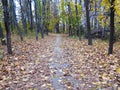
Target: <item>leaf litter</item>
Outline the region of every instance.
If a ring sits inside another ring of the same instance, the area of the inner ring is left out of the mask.
[[[58,82],[57,83],[61,85],[65,90],[89,90],[94,89],[92,90],[100,89],[111,90],[114,88],[118,87],[118,90],[119,90],[120,84],[120,42],[115,43],[114,50],[114,54],[109,56],[107,54],[108,47],[108,43],[105,42],[100,40],[94,40],[93,45],[94,46],[88,46],[87,44],[87,40],[84,39],[81,41],[74,39],[69,38],[65,36],[60,35],[61,38],[62,36],[61,45],[58,47],[61,48],[64,53],[64,54],[58,51],[60,55],[56,56],[55,56],[57,51],[53,51],[57,45],[55,45],[56,41],[56,35],[50,35],[43,39],[38,40],[40,41],[36,41],[33,39],[27,39],[27,38],[22,42],[15,40],[12,43],[13,50],[13,54],[11,55],[7,55],[6,53],[6,49],[4,46],[0,46],[0,47],[3,51],[4,55],[3,60],[0,61],[0,89],[4,90],[11,89],[15,89],[20,90],[24,89],[31,90],[56,90],[53,84],[52,77],[56,78],[59,76]],[[57,44],[59,41],[58,39]],[[52,65],[49,64],[52,63]]]

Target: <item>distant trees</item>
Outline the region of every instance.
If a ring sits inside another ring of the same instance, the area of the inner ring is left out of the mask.
[[[33,30],[33,22],[34,24],[33,19],[32,6],[32,0],[28,0],[29,8],[29,10],[30,14],[29,12],[30,16],[30,28],[32,32]]]
[[[38,31],[39,33],[38,28],[39,30],[38,25],[38,21],[39,23],[38,18],[38,14],[37,7],[38,9],[37,2],[38,1],[34,0],[35,6],[34,4],[35,8],[35,16],[36,28],[36,40],[38,40]]]
[[[17,29],[19,33],[21,41],[23,41],[23,35],[22,30],[18,23],[16,15],[15,2],[12,0],[10,0],[9,4],[10,6],[10,12],[8,12],[10,16],[11,20],[10,18],[10,23],[11,27],[15,26],[16,28],[17,26]],[[13,29],[15,28],[11,28],[12,29]],[[12,30],[12,31],[13,31],[14,30]]]
[[[112,54],[113,52],[113,47],[115,35],[115,29],[119,30],[118,26],[120,13],[120,1],[118,0],[95,0],[94,2],[91,0],[8,0],[10,1],[5,0],[2,0],[3,9],[4,13],[4,18],[8,17],[7,22],[5,20],[7,19],[4,19],[5,23],[6,30],[7,34],[7,42],[9,43],[11,42],[10,38],[10,34],[11,32],[15,32],[16,28],[22,42],[24,37],[24,36],[29,34],[30,33],[36,33],[36,40],[38,40],[39,34],[40,32],[41,38],[44,38],[44,34],[48,35],[48,32],[51,31],[51,32],[55,30],[58,33],[63,32],[64,33],[68,33],[70,37],[71,36],[79,36],[79,41],[81,38],[82,37],[86,37],[87,35],[88,41],[88,45],[92,45],[92,37],[96,35],[97,35],[103,38],[106,34],[108,31],[110,31],[109,45],[108,54]],[[0,35],[2,39],[4,37],[3,32],[1,27],[0,30]],[[7,1],[8,4],[7,8],[8,10],[6,11],[6,2]],[[16,3],[16,1],[19,5],[17,8]],[[10,53],[10,47],[8,44],[9,50]],[[114,24],[118,25],[116,28]],[[110,30],[109,30],[109,26],[110,26]],[[113,18],[116,17],[116,19]],[[93,34],[94,32],[95,34],[95,35]],[[110,24],[109,22],[110,19]]]
[[[76,17],[78,28],[77,27],[78,31],[79,40],[81,40],[81,32],[80,27],[80,23],[78,15],[78,8],[77,3],[78,5],[77,0],[75,0],[75,7],[76,13]],[[81,2],[81,1],[80,0],[80,2]]]
[[[22,4],[22,0],[19,0],[20,8],[21,16],[22,24],[24,31],[24,32],[26,35],[28,30],[27,29],[27,25],[26,16],[27,18],[25,8],[24,6],[26,5]]]
[[[42,38],[44,38],[44,34],[43,33],[45,32],[46,28],[45,22],[46,14],[46,0],[42,0],[42,29],[41,34],[42,32]]]
[[[68,2],[68,8],[69,16],[68,14],[69,24],[69,31],[68,29],[69,33],[69,36],[72,36],[72,14],[71,9],[70,2]]]
[[[106,33],[110,31],[109,46],[108,54],[112,54],[113,50],[113,46],[115,38],[115,27],[114,23],[119,23],[119,21],[118,20],[114,20],[114,17],[119,18],[120,14],[120,1],[118,0],[95,0],[94,2],[89,0],[83,0],[85,1],[79,0],[79,3],[82,8],[81,18],[82,18],[80,22],[80,18],[77,17],[81,14],[77,11],[81,10],[78,7],[77,2],[78,4],[78,0],[74,0],[75,1],[74,6],[75,4],[75,8],[72,6],[73,2],[73,0],[69,0],[66,1],[62,0],[61,3],[65,2],[64,6],[65,8],[67,4],[68,6],[68,8],[64,9],[62,4],[61,7],[63,7],[59,9],[62,10],[60,17],[62,18],[62,21],[64,24],[63,20],[66,16],[67,20],[66,21],[67,23],[69,36],[76,35],[75,32],[75,26],[77,29],[79,34],[78,34],[79,36],[82,31],[82,26],[84,30],[85,31],[85,26],[87,29],[88,45],[92,45],[92,38],[94,34],[92,33],[96,33],[97,36],[103,39],[107,34]],[[76,20],[74,17],[74,13],[76,13]],[[68,12],[68,17],[67,14],[64,18],[65,13],[66,15]],[[86,31],[85,34],[83,35],[86,35]],[[85,20],[85,18],[86,19],[86,23]],[[116,9],[116,14],[115,12]],[[110,24],[109,22],[110,19]],[[117,29],[118,25],[116,28]],[[80,40],[80,35],[79,38]],[[64,14],[63,12],[64,10]],[[86,15],[85,14],[86,11]],[[86,18],[84,17],[86,16]],[[110,29],[109,28],[110,25]],[[80,10],[77,10],[78,9]],[[63,26],[64,28],[64,25]]]
[[[60,22],[59,17],[59,10],[57,4],[58,6],[58,2],[59,1],[55,0],[53,4],[54,9],[53,12],[54,17],[56,20],[55,27],[54,25],[56,32],[56,33],[60,33],[59,26],[59,20]]]

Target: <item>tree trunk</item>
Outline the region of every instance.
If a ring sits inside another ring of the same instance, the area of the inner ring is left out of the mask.
[[[46,28],[45,25],[45,6],[46,0],[42,0],[42,24],[41,35],[43,39],[44,37],[44,32]]]
[[[46,29],[46,33],[48,36],[49,29],[50,17],[50,0],[46,0],[47,3],[46,4],[47,9],[46,10],[46,16],[47,22]]]
[[[69,18],[69,36],[73,35],[72,34],[72,27],[71,22],[72,24],[72,18],[71,20],[72,16],[72,15],[70,3],[69,1],[68,6]]]
[[[13,13],[10,15],[12,15],[14,24],[17,28],[20,36],[21,41],[23,41],[23,38],[22,31],[18,24],[16,16],[16,11],[15,13],[16,9],[15,11],[15,5],[13,0],[10,0],[10,8],[12,8],[12,11],[9,13]]]
[[[115,38],[114,35],[115,32],[114,27],[114,11],[115,13],[114,4],[115,0],[111,0],[110,4],[111,2],[111,5],[110,12],[111,10],[110,15],[110,33],[109,46],[108,54],[112,54],[113,53],[113,49],[114,39]]]
[[[63,33],[65,33],[65,23],[63,21]]]
[[[37,6],[37,2],[38,1],[34,0],[35,6],[35,15],[36,27],[36,40],[38,40],[38,19]]]
[[[30,9],[28,0],[23,0],[25,10],[26,14],[27,25],[28,23],[30,26]],[[38,0],[36,0],[36,1],[37,1]]]
[[[3,33],[3,29],[1,25],[1,22],[0,25],[0,36],[2,45],[6,45],[6,41]]]
[[[56,33],[60,33],[59,28],[59,22],[57,22],[56,25]]]
[[[87,24],[88,36],[88,45],[92,45],[92,41],[91,32],[90,22],[89,9],[89,0],[85,0],[86,13],[86,20]]]
[[[78,9],[77,4],[77,0],[75,0],[75,4],[76,14],[76,18],[78,26],[78,32],[79,40],[81,40],[81,36],[80,25],[78,15]]]
[[[21,0],[19,0],[20,4],[21,12],[22,20],[22,24],[24,29],[24,33],[27,34],[27,26],[26,17],[25,13],[26,13],[23,9],[24,7],[22,5]]]
[[[95,0],[94,4],[95,2],[95,8],[94,6],[95,11],[95,15],[94,22],[94,29],[98,29],[97,26],[97,5],[96,0]]]
[[[11,34],[9,26],[9,17],[8,4],[8,0],[2,0],[3,9],[4,15],[4,20],[6,32],[7,42],[7,48],[8,54],[12,54],[11,40]]]
[[[32,7],[32,3],[31,5],[32,1],[33,0],[28,0],[30,8],[30,28],[32,32],[33,26],[33,20]]]

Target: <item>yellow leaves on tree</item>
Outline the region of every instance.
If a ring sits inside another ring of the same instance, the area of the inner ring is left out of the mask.
[[[115,0],[115,7],[114,7],[116,11],[116,15],[120,16],[120,0]]]
[[[114,8],[116,12],[116,15],[120,16],[120,0],[115,0],[114,5],[115,5]],[[102,0],[101,5],[101,6],[105,7],[106,10],[109,10],[111,6],[110,3],[110,1],[108,0]]]
[[[110,2],[107,0],[102,0],[101,5],[101,6],[106,7],[104,8],[108,10],[110,6]]]

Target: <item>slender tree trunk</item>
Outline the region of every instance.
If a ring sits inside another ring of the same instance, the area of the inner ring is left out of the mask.
[[[12,13],[13,16],[11,17],[15,17],[13,19],[14,24],[17,28],[20,36],[21,41],[23,41],[23,38],[22,31],[18,24],[16,16],[16,11],[15,13],[16,9],[15,11],[15,5],[13,0],[10,0],[10,6],[12,9],[13,10],[9,13]]]
[[[3,29],[1,25],[1,22],[0,25],[0,36],[2,45],[6,45],[6,41],[3,33]]]
[[[63,21],[63,33],[65,33],[65,23]]]
[[[43,39],[44,37],[44,33],[46,29],[45,24],[45,6],[46,0],[42,0],[42,24],[41,35]]]
[[[47,4],[46,2],[47,7],[46,5],[47,9],[46,14],[47,23],[46,30],[47,28],[46,33],[48,36],[49,29],[50,17],[50,0],[46,0]]]
[[[23,0],[24,2],[25,10],[26,12],[27,24],[30,25],[30,9],[28,0]],[[36,0],[36,1],[37,1],[38,0]]]
[[[40,32],[41,33],[41,37],[42,37],[42,21],[41,23],[42,19],[41,16],[42,12],[41,8],[42,10],[41,1],[42,0],[38,0],[40,1],[37,1],[38,11],[37,9],[38,15],[38,32]]]
[[[56,25],[56,33],[60,33],[59,28],[59,22],[57,22]]]
[[[79,0],[79,4],[81,5],[82,1],[83,0]]]
[[[77,0],[75,0],[75,4],[76,14],[76,18],[78,26],[78,32],[79,40],[81,40],[81,36],[80,25],[78,15],[78,9],[77,4]]]
[[[32,32],[33,26],[33,20],[32,7],[32,3],[31,5],[32,1],[33,0],[28,0],[30,8],[30,28]]]
[[[14,28],[15,28],[13,15],[12,11],[13,13],[13,8],[10,4],[9,10],[10,14],[9,12],[10,24],[10,29],[12,33],[14,32]]]
[[[35,6],[35,15],[36,27],[36,40],[38,40],[38,19],[37,6],[37,2],[38,1],[34,0]]]
[[[22,0],[19,0],[21,9],[21,13],[22,19],[22,24],[24,29],[24,33],[27,34],[27,25],[26,18],[26,14],[25,16],[26,13],[23,9],[23,7],[21,1]]]
[[[4,15],[4,20],[6,32],[7,42],[7,48],[8,54],[12,54],[11,40],[11,34],[9,26],[9,17],[8,4],[8,0],[2,0],[3,9]]]
[[[95,11],[95,15],[94,22],[94,29],[96,29],[97,28],[98,30],[97,25],[97,5],[96,0],[95,0],[94,4],[95,2],[95,8],[94,6]]]
[[[68,6],[69,18],[69,36],[73,35],[72,34],[72,27],[71,22],[72,24],[72,18],[71,20],[72,16],[72,15],[70,3],[69,1]]]
[[[110,4],[111,2],[111,5],[110,12],[111,10],[110,15],[110,33],[109,46],[108,54],[112,54],[113,53],[113,49],[114,39],[115,38],[114,35],[115,32],[114,27],[114,11],[115,13],[114,4],[115,0],[111,0]]]
[[[85,0],[86,13],[86,20],[87,24],[88,36],[88,45],[92,45],[92,41],[91,32],[90,22],[89,9],[89,0]]]

